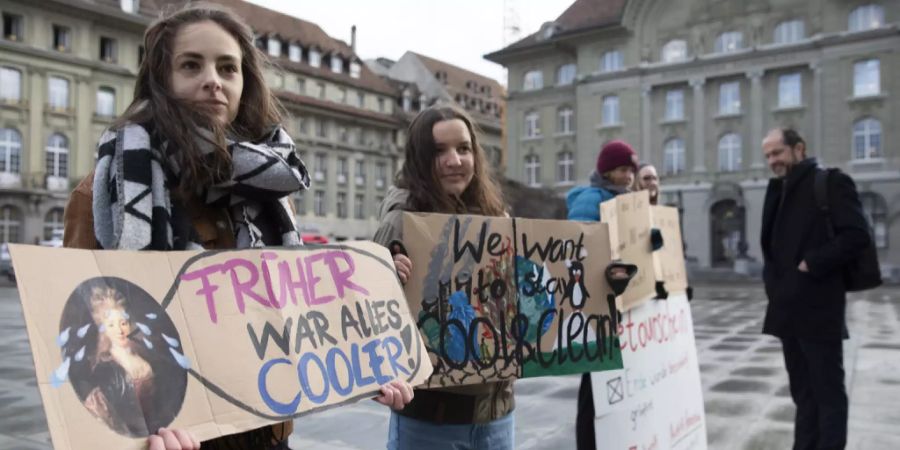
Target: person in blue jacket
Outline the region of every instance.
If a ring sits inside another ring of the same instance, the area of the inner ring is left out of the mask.
[[[603,146],[596,162],[596,170],[590,175],[590,185],[574,187],[567,195],[568,219],[580,221],[600,221],[600,203],[612,199],[617,195],[630,192],[630,188],[633,184],[638,165],[638,157],[630,145],[620,140],[614,140]],[[578,395],[578,408],[576,422],[576,440],[578,450],[592,450],[596,448],[594,428],[594,409],[590,373],[584,373]]]

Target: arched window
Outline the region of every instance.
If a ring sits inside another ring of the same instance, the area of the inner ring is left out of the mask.
[[[739,134],[731,133],[723,136],[719,141],[718,148],[719,166],[719,170],[723,172],[731,172],[740,170],[742,161],[741,140]]]
[[[53,238],[55,233],[58,237],[64,228],[64,208],[52,208],[46,215],[44,220],[43,239],[45,240],[49,240]]]
[[[310,48],[309,53],[309,65],[313,67],[321,67],[321,54],[319,50],[315,48]]]
[[[280,57],[282,54],[282,43],[277,36],[273,35],[268,37],[267,42],[267,52],[269,56],[274,57]]]
[[[0,172],[11,173],[18,174],[20,169],[20,162],[22,147],[22,137],[18,130],[11,128],[0,128]]]
[[[115,106],[116,97],[115,92],[112,88],[106,87],[100,87],[97,92],[96,99],[96,105],[95,112],[98,117],[113,117],[116,115]]]
[[[543,88],[543,75],[541,71],[537,70],[533,70],[526,73],[524,77],[523,90],[535,90]]]
[[[862,160],[882,157],[882,127],[878,120],[871,118],[864,118],[854,123],[853,130],[853,159]]]
[[[685,150],[684,141],[679,138],[673,138],[664,143],[664,155],[663,170],[665,174],[671,175],[678,174],[684,171],[686,166],[685,159]]]
[[[574,110],[570,107],[566,106],[559,109],[558,112],[558,121],[557,134],[572,134],[574,131]]]
[[[571,63],[560,66],[557,72],[557,85],[561,86],[565,85],[569,85],[573,83],[575,79],[576,73],[576,65]]]
[[[802,20],[797,19],[782,22],[777,25],[774,32],[773,42],[777,44],[786,44],[798,42],[805,38],[805,26]]]
[[[540,157],[532,154],[525,157],[525,163],[524,167],[526,184],[532,187],[536,187],[540,186]]]
[[[602,98],[602,111],[601,124],[605,126],[617,125],[621,123],[619,104],[619,97],[615,95],[609,95]]]
[[[715,42],[715,47],[714,49],[715,53],[728,53],[737,51],[743,48],[743,34],[738,31],[730,31],[722,33],[718,36]]]
[[[857,7],[849,14],[848,21],[848,27],[849,31],[862,31],[879,28],[884,25],[884,12],[882,6],[875,4],[868,4]]]
[[[331,59],[331,71],[334,73],[343,73],[343,60],[340,55],[336,54],[332,54]]]
[[[604,73],[617,71],[622,70],[623,66],[623,57],[621,52],[617,50],[613,50],[607,52],[603,54],[601,61],[600,71]]]
[[[859,195],[864,214],[867,220],[877,248],[887,248],[888,244],[887,235],[887,208],[885,198],[877,193],[871,192],[863,192]]]
[[[562,151],[557,156],[557,184],[570,184],[574,182],[574,162],[575,164],[573,153],[569,151]]]
[[[18,208],[10,205],[5,205],[0,208],[0,241],[13,243],[21,242],[22,214]]]
[[[22,72],[16,69],[8,67],[0,67],[0,99],[14,103],[21,101],[22,93]]]
[[[661,61],[667,63],[687,60],[687,46],[686,41],[678,39],[667,42],[662,48],[661,55]]]
[[[295,62],[301,62],[302,58],[302,48],[299,44],[295,43],[290,43],[288,49],[288,56],[290,61]]]
[[[67,163],[69,148],[69,143],[67,138],[63,134],[57,133],[53,133],[48,140],[46,150],[46,172],[48,176],[62,178],[67,178]]]

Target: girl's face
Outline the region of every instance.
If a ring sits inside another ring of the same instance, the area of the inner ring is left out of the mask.
[[[434,124],[432,131],[437,150],[437,154],[435,158],[435,171],[444,194],[459,196],[464,192],[471,182],[474,176],[474,150],[469,131],[464,121],[460,119],[441,120]]]
[[[641,188],[655,192],[659,190],[659,180],[657,172],[654,166],[645,166],[638,172],[638,183]]]
[[[629,187],[633,185],[635,175],[633,166],[620,166],[608,172],[607,171],[607,176],[611,183],[618,186]]]
[[[175,98],[206,104],[214,113],[216,118],[224,125],[229,125],[235,118],[238,112],[243,88],[242,53],[238,42],[221,26],[211,21],[202,21],[183,26],[177,33],[174,40],[172,58],[171,90]]]
[[[126,317],[123,310],[119,309],[109,309],[103,323],[104,327],[103,331],[114,347],[125,347],[129,345],[129,338],[132,328],[130,321]]]

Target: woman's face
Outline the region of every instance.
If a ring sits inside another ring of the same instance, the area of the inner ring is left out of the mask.
[[[638,172],[638,184],[642,189],[646,189],[652,192],[657,192],[659,189],[659,180],[657,172],[654,166],[645,166]]]
[[[123,310],[119,309],[110,309],[103,323],[104,327],[104,332],[114,347],[126,347],[129,343],[129,337],[132,327],[130,322],[126,317]]]
[[[171,90],[175,98],[207,104],[223,125],[229,125],[237,115],[243,90],[242,53],[238,42],[221,26],[211,21],[202,21],[183,26],[177,33],[174,40],[172,58]]]
[[[437,154],[435,158],[435,170],[444,194],[459,196],[464,192],[471,182],[474,176],[474,151],[470,133],[465,123],[460,119],[451,119],[437,122],[433,127],[433,135],[437,150]]]
[[[611,183],[618,186],[629,187],[633,185],[635,175],[633,166],[619,166],[611,171],[607,172],[607,176]]]

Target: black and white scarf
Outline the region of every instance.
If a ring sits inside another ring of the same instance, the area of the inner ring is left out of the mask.
[[[173,160],[164,158],[166,143],[160,143],[146,127],[130,124],[116,130],[108,130],[100,139],[93,189],[94,230],[100,246],[105,249],[156,250],[202,249],[189,218],[181,205],[173,204],[169,190],[176,182],[178,169]],[[308,172],[296,152],[292,139],[281,127],[274,129],[263,142],[226,142],[234,165],[230,180],[199,191],[198,196],[208,205],[227,208],[231,216],[237,248],[253,248],[268,245],[295,246],[302,245],[290,204],[289,194],[309,187]],[[211,151],[210,145],[203,151]]]

